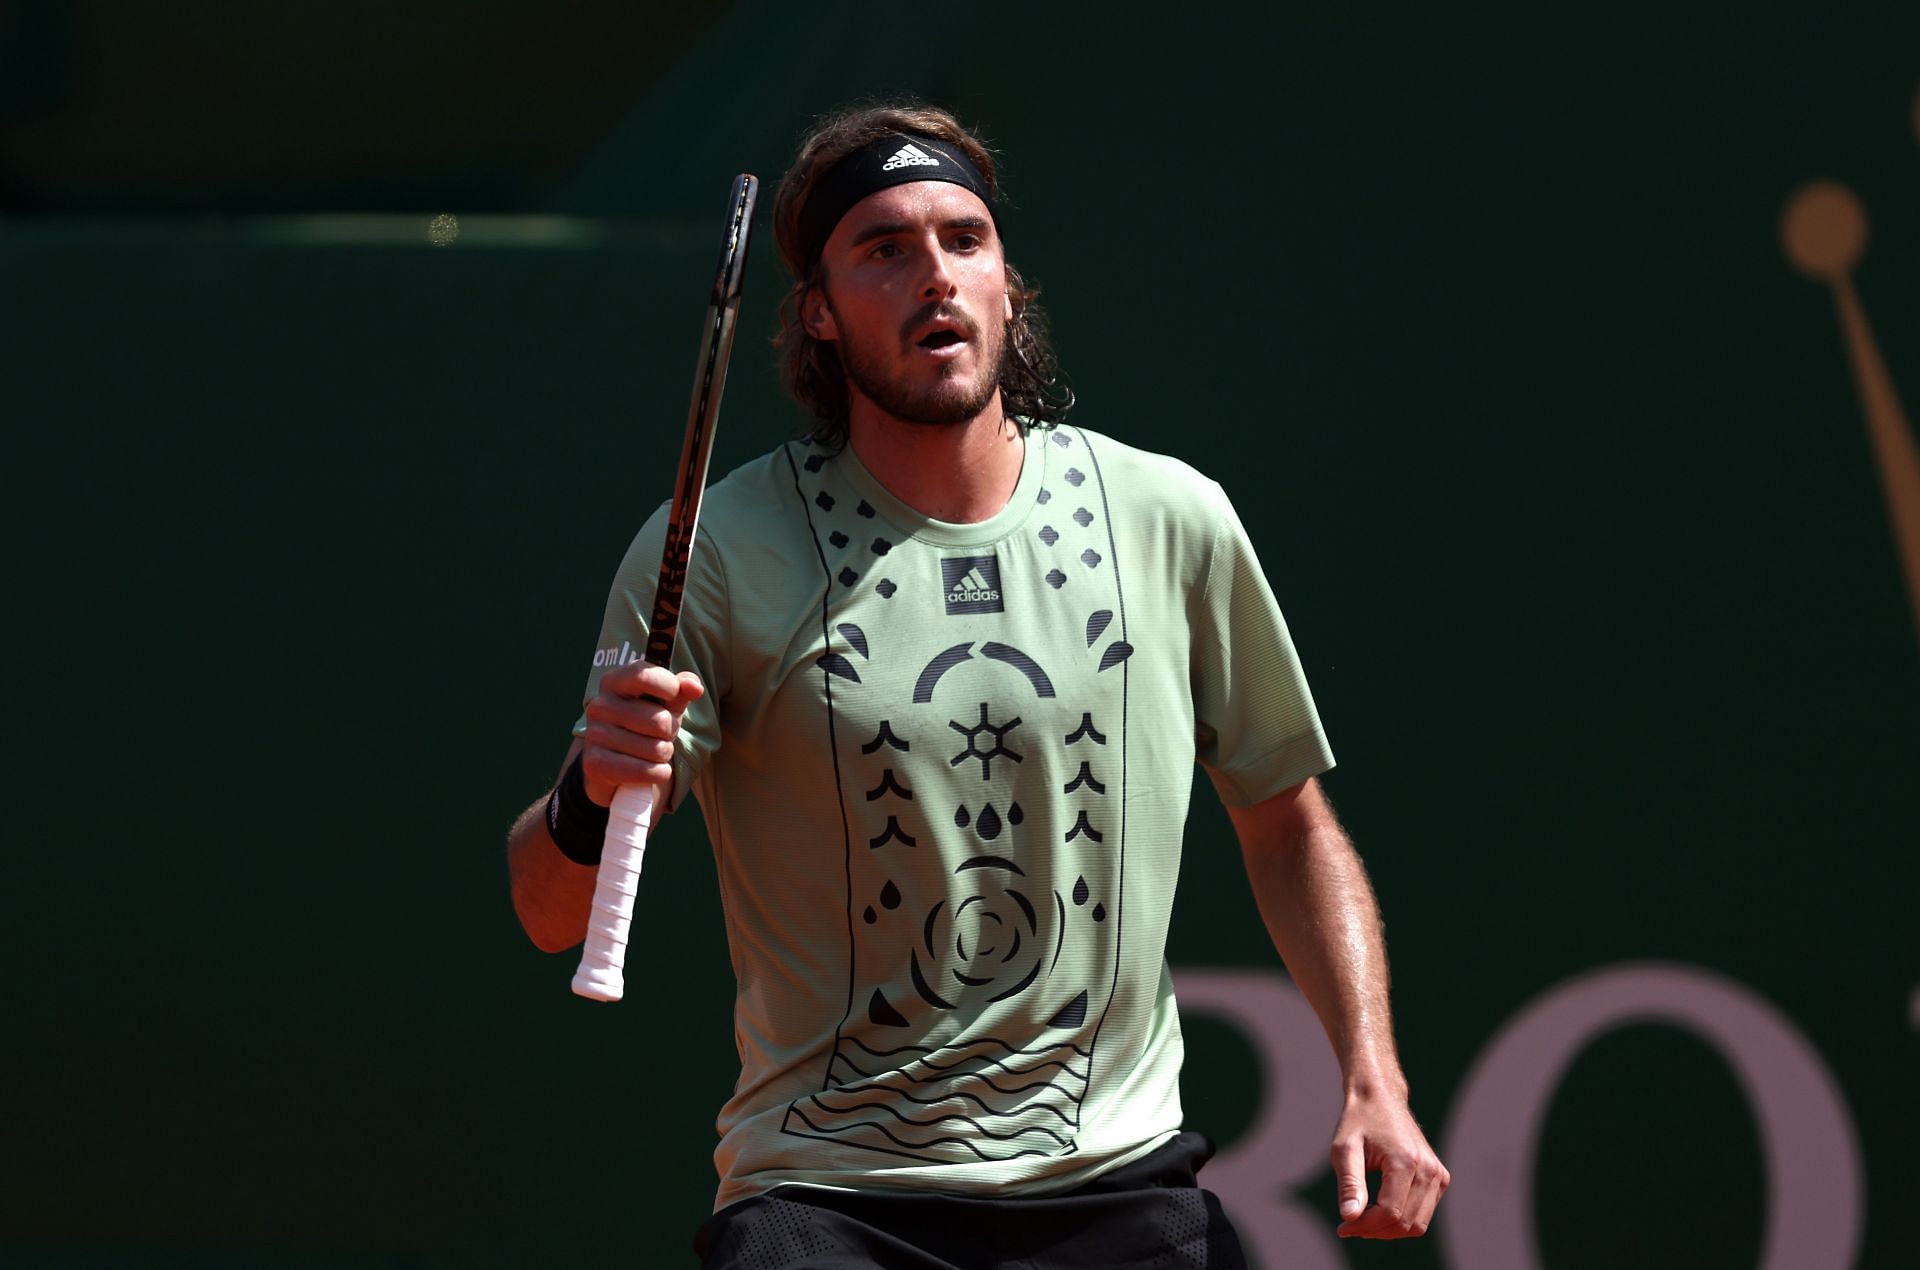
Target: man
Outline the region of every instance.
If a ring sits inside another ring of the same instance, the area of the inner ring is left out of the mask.
[[[661,785],[668,806],[696,794],[714,845],[736,976],[741,1079],[719,1118],[717,1210],[695,1242],[710,1266],[1244,1265],[1220,1208],[1194,1181],[1212,1146],[1181,1127],[1177,1082],[1182,1050],[1164,946],[1195,759],[1227,803],[1267,928],[1338,1052],[1347,1090],[1333,1145],[1344,1236],[1420,1235],[1449,1180],[1411,1115],[1392,1040],[1380,923],[1366,875],[1313,778],[1333,764],[1286,629],[1244,532],[1220,488],[1186,466],[1069,425],[1034,296],[1003,257],[992,155],[943,111],[914,107],[852,110],[817,128],[781,185],[773,221],[796,285],[782,311],[786,381],[819,425],[711,489],[689,578],[675,673],[619,658],[644,643],[665,512],[643,529],[615,580],[575,742],[554,792],[519,818],[509,839],[515,908],[537,945],[557,951],[582,939],[606,805],[623,782]]]

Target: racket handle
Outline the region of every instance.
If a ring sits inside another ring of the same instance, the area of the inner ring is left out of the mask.
[[[574,994],[596,1000],[615,1003],[624,993],[623,970],[642,861],[658,789],[652,785],[637,784],[620,787],[609,809],[609,820],[590,913],[583,957],[571,983]]]

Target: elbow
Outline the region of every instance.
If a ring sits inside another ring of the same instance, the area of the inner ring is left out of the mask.
[[[545,837],[518,826],[509,841],[508,862],[510,897],[515,916],[530,941],[544,953],[559,953],[584,942],[590,909],[594,872],[564,859]]]
[[[556,954],[565,952],[580,945],[584,939],[584,933],[570,934],[564,930],[540,928],[530,924],[523,917],[522,926],[532,943],[543,953]]]
[[[584,941],[585,927],[572,927],[564,923],[554,921],[542,914],[529,911],[516,902],[515,908],[522,929],[533,945],[543,953],[557,954],[578,946]]]
[[[537,949],[550,954],[563,952],[582,943],[585,936],[585,914],[564,914],[555,912],[550,896],[543,893],[537,895],[524,874],[517,873],[512,880],[511,895],[514,912],[523,931]]]

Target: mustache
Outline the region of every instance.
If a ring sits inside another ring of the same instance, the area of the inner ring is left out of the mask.
[[[932,322],[943,319],[953,323],[970,341],[978,338],[980,331],[977,323],[960,310],[944,299],[929,302],[918,309],[900,327],[902,343],[911,343],[917,330]]]

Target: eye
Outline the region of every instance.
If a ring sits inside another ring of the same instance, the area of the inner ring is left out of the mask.
[[[955,238],[953,243],[954,249],[963,252],[976,250],[983,245],[983,241],[979,235],[969,231],[958,234]]]
[[[881,241],[875,245],[870,254],[871,258],[882,259],[889,259],[894,258],[902,254],[902,250],[898,243],[890,241]]]

